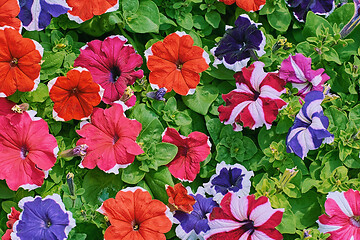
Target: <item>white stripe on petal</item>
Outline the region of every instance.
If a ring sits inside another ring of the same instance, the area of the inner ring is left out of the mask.
[[[319,99],[312,101],[306,108],[306,113],[311,120],[313,113],[320,112],[323,110],[321,106],[321,104],[323,99]]]
[[[297,133],[301,131],[306,130],[306,128],[304,127],[299,127],[294,129],[289,133],[288,137],[288,141],[290,141]]]
[[[315,86],[319,85],[321,83],[322,79],[322,77],[320,73],[319,75],[315,76],[311,81],[312,85]]]
[[[249,218],[254,221],[254,226],[257,227],[261,226],[262,225],[270,219],[272,215],[279,211],[284,213],[284,209],[272,209],[271,204],[268,200],[267,202],[263,204],[256,207],[250,214]]]
[[[328,225],[322,224],[319,220],[315,221],[317,222],[319,226],[318,230],[322,233],[326,233],[329,232],[336,231],[342,228],[342,226]]]
[[[347,200],[344,195],[344,192],[330,192],[327,197],[328,200],[329,198],[334,200],[344,214],[349,217],[353,217],[354,215],[352,210]]]
[[[268,236],[264,233],[260,231],[256,230],[255,230],[252,235],[251,238],[252,236],[251,240],[275,240],[275,239]]]
[[[279,92],[270,86],[269,85],[265,85],[261,87],[260,92],[259,98],[260,97],[264,97],[274,99],[281,99],[279,98],[281,94],[286,92],[285,88],[283,91]]]
[[[253,63],[255,68],[254,69],[251,75],[250,82],[253,87],[256,91],[260,92],[260,88],[259,87],[262,82],[267,75],[269,73],[265,73],[263,67],[266,65],[263,63],[258,61]]]
[[[290,56],[290,58],[291,64],[294,70],[295,74],[297,78],[305,83],[308,82],[308,81],[305,76],[305,75],[299,66],[297,65],[293,59],[293,56]]]
[[[247,217],[248,205],[248,201],[247,197],[244,197],[240,198],[234,194],[231,195],[231,199],[230,208],[232,213],[235,218],[240,221],[243,221],[248,219]]]
[[[256,101],[251,103],[248,108],[250,113],[250,114],[255,122],[254,126],[250,129],[254,129],[261,126],[265,123],[266,123],[263,109],[262,102],[260,98],[259,97]]]
[[[235,122],[235,119],[245,107],[254,102],[252,101],[245,101],[241,103],[236,106],[232,111],[230,116],[228,120],[223,123],[225,124],[231,124]]]
[[[246,223],[241,223],[230,220],[224,219],[216,219],[209,221],[209,224],[210,230],[206,236],[207,236],[222,232],[228,232],[239,228]]]
[[[39,16],[41,12],[40,0],[34,0],[32,5],[31,8],[32,21],[26,26],[24,26],[25,29],[29,31],[33,31],[36,30],[36,31],[40,30],[38,24]]]

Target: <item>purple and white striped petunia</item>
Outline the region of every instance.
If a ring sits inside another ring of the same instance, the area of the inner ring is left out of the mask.
[[[241,131],[243,127],[239,124],[242,123],[244,127],[248,127],[252,129],[265,125],[269,130],[272,123],[276,118],[279,110],[285,106],[286,102],[281,99],[280,95],[285,92],[285,81],[279,78],[277,73],[265,73],[263,67],[264,67],[264,63],[258,61],[255,62],[247,68],[243,68],[242,71],[235,74],[237,88],[229,93],[221,95],[227,105],[218,107],[220,121],[226,124],[231,124],[235,131]]]
[[[315,14],[328,16],[335,8],[335,1],[333,0],[286,0],[287,4],[291,8],[296,19],[301,22],[304,22],[307,14],[310,11],[314,12]]]
[[[323,68],[315,70],[311,70],[311,58],[307,58],[299,52],[294,56],[290,56],[282,62],[281,67],[279,71],[279,77],[287,82],[291,82],[293,87],[299,90],[297,95],[300,95],[303,99],[307,93],[311,91],[323,91],[324,83],[331,78],[325,73]]]
[[[324,115],[323,110],[320,104],[324,98],[323,92],[317,91],[312,91],[306,95],[305,99],[305,103],[302,107],[300,111],[297,115],[295,119],[294,124],[289,130],[286,140],[287,152],[291,153],[293,152],[297,155],[303,159],[306,157],[309,150],[314,150],[320,147],[321,143],[331,143],[334,139],[334,137],[327,129],[329,125],[329,119]]]
[[[249,62],[251,56],[255,56],[255,51],[259,57],[265,54],[264,48],[266,43],[266,39],[264,34],[256,26],[261,25],[253,22],[246,14],[241,14],[235,22],[235,27],[226,26],[226,30],[225,34],[216,47],[210,50],[215,57],[215,60],[213,66],[217,67],[217,65],[222,64],[227,68],[237,72],[241,71],[242,68],[247,66],[248,60]]]
[[[327,195],[327,199],[325,203],[325,210],[326,214],[321,215],[317,222],[319,225],[319,231],[323,233],[329,233],[331,234],[328,240],[356,240],[360,239],[360,195],[359,191],[355,191],[351,189],[345,192],[331,192]]]
[[[51,16],[56,17],[66,13],[71,9],[68,5],[65,0],[19,0],[20,7],[21,9],[19,14],[19,18],[21,21],[25,29],[29,31],[39,31],[44,29],[50,24],[51,20]]]
[[[244,239],[279,240],[283,239],[283,237],[279,231],[274,228],[281,223],[284,209],[273,209],[267,197],[262,196],[255,200],[255,194],[240,198],[230,192],[224,197],[219,207],[215,207],[210,215],[209,220],[210,231],[205,235],[205,239],[212,240],[237,239]]]
[[[18,221],[13,226],[13,231],[11,234],[11,239],[16,240],[41,239],[53,240],[66,239],[71,229],[76,226],[75,221],[70,211],[66,211],[65,206],[58,194],[54,194],[43,198],[39,196],[34,197],[26,197],[19,201],[19,207],[23,210],[20,215]]]
[[[225,163],[226,162],[222,162],[216,165],[216,173],[211,177],[209,182],[204,184],[204,188],[206,192],[210,195],[214,196],[214,200],[219,203],[220,203],[223,198],[228,192],[233,192],[236,196],[240,197],[249,195],[251,186],[250,178],[254,176],[253,171],[249,171],[243,166],[239,164],[230,165]]]

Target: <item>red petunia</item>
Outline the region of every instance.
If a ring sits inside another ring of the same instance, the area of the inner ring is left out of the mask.
[[[7,100],[9,99],[4,98],[0,98],[0,115],[5,115],[9,114],[14,113],[12,110],[12,109],[16,104],[14,102]]]
[[[80,166],[81,167],[92,169],[98,166],[99,168],[107,173],[113,173],[118,174],[118,169],[127,167],[129,165],[134,161],[135,156],[144,153],[140,146],[136,143],[136,139],[140,132],[142,127],[138,121],[129,119],[124,116],[122,106],[119,104],[113,104],[113,106],[107,109],[95,108],[91,117],[91,123],[87,123],[79,130],[76,131],[82,138],[77,141],[77,145],[86,144],[88,147],[86,155],[83,159]]]
[[[115,199],[111,198],[104,201],[102,205],[98,211],[107,216],[111,224],[105,231],[104,239],[107,240],[127,239],[136,240],[165,240],[166,238],[164,234],[170,230],[172,226],[171,215],[165,204],[158,200],[152,199],[150,193],[139,187],[134,188],[127,188],[118,192]]]
[[[91,74],[87,69],[78,67],[71,70],[67,73],[67,76],[61,76],[52,80],[48,83],[49,93],[51,100],[54,101],[53,117],[57,120],[66,121],[73,119],[81,120],[89,117],[93,110],[93,107],[100,103],[104,91],[101,87],[93,81]]]
[[[147,59],[147,65],[150,71],[149,80],[154,89],[165,88],[169,92],[172,90],[181,95],[193,94],[200,81],[199,73],[200,73],[208,69],[210,60],[208,54],[201,48],[197,46],[193,46],[194,42],[191,36],[183,32],[176,32],[169,35],[162,41],[157,42],[144,53]]]
[[[119,7],[119,1],[117,0],[90,0],[92,1],[84,0],[66,0],[67,4],[73,9],[69,11],[68,12],[68,18],[80,24],[81,23],[92,18],[95,15],[101,15],[107,12],[111,12],[116,11]]]
[[[20,212],[18,211],[13,207],[11,207],[11,213],[7,215],[8,219],[10,219],[6,222],[6,226],[10,229],[7,229],[4,235],[2,236],[1,240],[11,240],[11,236],[10,236],[13,231],[12,229],[14,224],[18,219],[19,221]]]
[[[16,0],[0,0],[0,27],[7,26],[13,27],[14,28],[19,31],[21,28],[21,20],[15,17],[19,15],[20,9],[19,2]]]
[[[34,116],[36,112],[30,111],[21,114],[16,113],[5,115],[0,115],[0,179],[5,179],[9,188],[16,191],[20,187],[27,189],[32,189],[42,186],[45,177],[45,173],[53,167],[56,161],[58,149],[55,137],[50,134],[47,123],[42,119]]]
[[[171,128],[167,128],[163,134],[162,141],[174,144],[178,147],[178,152],[174,159],[167,165],[171,174],[175,177],[181,180],[186,180],[193,181],[196,177],[196,176],[200,171],[200,162],[204,161],[210,153],[211,145],[208,137],[204,133],[198,132],[191,132],[187,138],[179,134],[175,129]]]
[[[242,9],[248,12],[252,12],[260,10],[265,4],[266,2],[266,0],[220,0],[218,1],[223,2],[227,5],[230,5],[236,2],[237,6]]]
[[[14,29],[9,27],[0,28],[0,97],[5,97],[13,94],[18,90],[22,92],[34,91],[37,87],[40,80],[40,63],[43,53],[43,49],[40,44],[33,40],[27,38],[23,38],[21,34]]]
[[[196,201],[193,196],[189,195],[186,189],[181,183],[177,183],[174,187],[168,186],[167,186],[166,190],[167,194],[169,197],[168,201],[168,205],[170,209],[170,211],[180,211],[188,213],[191,213],[193,210],[193,205],[194,205]]]

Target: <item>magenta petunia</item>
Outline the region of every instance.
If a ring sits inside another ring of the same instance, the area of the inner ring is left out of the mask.
[[[325,210],[326,214],[321,215],[317,222],[319,225],[319,231],[323,233],[329,233],[331,234],[328,240],[360,240],[360,192],[350,189],[345,192],[330,192],[327,197],[325,204]]]
[[[134,70],[142,66],[143,61],[141,56],[137,54],[132,46],[126,43],[127,39],[119,35],[107,37],[104,41],[94,40],[90,42],[82,48],[80,50],[81,52],[79,56],[75,61],[74,66],[80,66],[88,69],[92,75],[94,81],[99,84],[105,89],[104,95],[102,100],[107,104],[121,99],[128,85],[132,85],[138,79],[143,77],[143,70]]]
[[[247,68],[243,68],[242,71],[235,74],[236,84],[237,88],[229,93],[222,96],[226,104],[225,106],[221,106],[218,108],[220,121],[221,121],[225,124],[231,124],[236,132],[242,130],[241,122],[244,126],[253,129],[264,125],[269,129],[272,123],[276,119],[279,110],[285,106],[286,102],[281,99],[280,95],[285,92],[285,81],[281,80],[276,73],[267,73],[263,71],[264,63],[257,61]]]
[[[47,123],[42,119],[34,116],[37,112],[29,111],[20,114],[16,113],[5,115],[0,115],[0,179],[4,179],[11,190],[16,190],[20,187],[27,189],[34,189],[42,185],[47,171],[55,165],[58,149],[57,142],[54,136],[50,135]]]
[[[185,180],[192,181],[196,178],[196,176],[200,171],[200,162],[204,161],[210,153],[211,148],[211,144],[208,137],[204,133],[198,132],[194,132],[190,133],[188,137],[183,136],[178,133],[175,129],[171,128],[167,128],[163,134],[162,141],[174,144],[178,147],[178,152],[174,159],[167,165],[171,174],[175,177],[181,180]]]
[[[280,240],[284,238],[279,231],[274,228],[281,223],[284,209],[273,209],[267,197],[262,196],[257,199],[256,200],[254,195],[239,198],[234,193],[230,192],[226,194],[221,202],[220,207],[215,207],[209,216],[209,220],[210,231],[205,236],[206,240],[242,239]]]
[[[16,105],[15,103],[11,101],[6,99],[7,98],[0,98],[0,115],[4,115],[14,113],[12,110],[12,108]]]
[[[88,146],[86,155],[79,166],[92,169],[98,166],[99,168],[107,173],[113,173],[118,174],[118,168],[124,168],[129,165],[134,161],[135,156],[144,153],[140,146],[136,143],[136,139],[141,130],[142,126],[137,120],[131,120],[125,117],[123,113],[123,107],[119,104],[113,104],[113,106],[107,109],[95,108],[91,117],[91,123],[85,123],[80,130],[76,131],[82,138],[77,141],[77,145],[85,144]]]
[[[298,95],[304,98],[307,93],[311,91],[323,91],[324,83],[331,78],[325,73],[323,68],[315,70],[311,70],[311,62],[312,62],[311,58],[307,58],[299,52],[294,56],[290,56],[281,63],[281,67],[279,71],[279,77],[287,82],[291,82],[293,87],[298,89]]]

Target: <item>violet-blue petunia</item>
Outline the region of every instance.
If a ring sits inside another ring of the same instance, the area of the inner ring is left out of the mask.
[[[322,143],[329,143],[333,142],[334,136],[327,129],[329,125],[329,119],[324,115],[323,110],[320,104],[324,98],[323,92],[317,91],[310,91],[305,97],[305,103],[302,107],[300,111],[297,115],[295,119],[294,124],[289,130],[286,140],[287,152],[294,153],[303,159],[306,157],[309,150],[314,150],[320,147]]]
[[[215,56],[215,60],[213,64],[215,67],[220,64],[224,64],[225,67],[234,71],[237,72],[241,71],[242,68],[247,66],[247,64],[251,57],[256,58],[255,51],[259,57],[265,54],[264,48],[266,43],[266,40],[264,34],[257,27],[259,24],[254,23],[246,14],[241,14],[235,22],[235,27],[226,26],[226,30],[225,34],[218,44],[211,51],[214,56]]]
[[[12,233],[11,234],[11,239],[21,240],[38,239],[56,240],[61,239],[67,239],[70,230],[76,225],[71,212],[66,210],[63,202],[58,194],[54,194],[43,198],[39,196],[34,197],[26,197],[19,201],[19,207],[23,210],[18,221],[14,224]]]
[[[39,31],[45,29],[50,23],[52,17],[57,17],[68,12],[71,8],[68,5],[65,0],[19,0],[19,4],[21,9],[19,14],[19,18],[21,21],[25,29],[29,31]]]
[[[327,17],[335,8],[335,1],[333,0],[286,0],[286,1],[288,5],[291,9],[292,10],[295,17],[298,21],[303,22],[305,21],[307,13],[311,11],[316,14],[320,15],[324,15]]]

